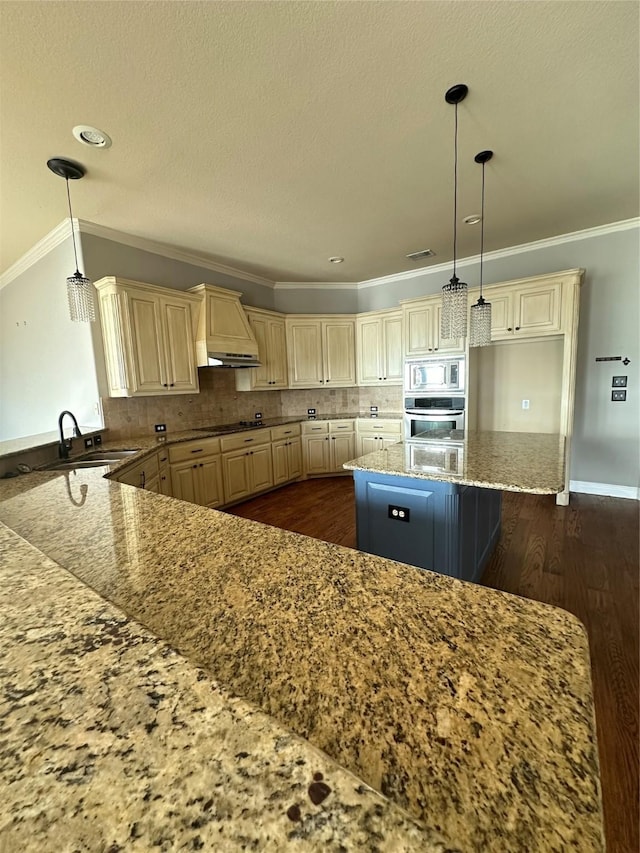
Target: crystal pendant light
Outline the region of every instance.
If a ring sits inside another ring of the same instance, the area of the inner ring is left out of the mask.
[[[456,274],[457,228],[457,175],[458,153],[458,104],[463,101],[468,92],[468,87],[464,84],[457,84],[446,91],[445,99],[447,103],[455,105],[454,156],[454,208],[453,241],[453,275],[449,282],[442,288],[441,339],[449,339],[467,336],[467,299],[468,287],[466,283],[459,280]]]
[[[67,278],[67,292],[70,317],[73,322],[90,322],[95,320],[95,309],[94,294],[92,282],[79,271],[69,187],[69,180],[79,180],[85,175],[85,169],[79,164],[60,158],[54,158],[47,161],[48,168],[58,176],[65,178],[66,182],[69,212],[76,270],[74,274]]]
[[[484,299],[482,294],[483,280],[484,225],[485,205],[485,164],[493,157],[493,152],[488,149],[477,154],[473,160],[482,165],[481,217],[480,260],[480,291],[479,300],[470,308],[470,338],[469,342],[470,348],[491,345],[491,304]]]

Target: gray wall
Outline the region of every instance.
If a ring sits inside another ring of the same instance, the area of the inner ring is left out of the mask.
[[[639,482],[639,446],[640,412],[638,399],[640,262],[640,228],[630,229],[535,249],[490,261],[485,264],[484,279],[486,284],[581,267],[586,269],[581,295],[574,437],[570,479],[637,487]],[[401,279],[359,291],[358,311],[363,311],[396,306],[399,300],[438,292],[451,274],[441,272],[428,272],[412,279]],[[628,375],[627,403],[611,403],[611,379],[613,375]],[[471,286],[478,285],[478,265],[462,266],[457,274]],[[595,363],[596,356],[626,355],[632,362],[626,367],[616,362]]]
[[[330,283],[325,287],[275,289],[275,309],[287,313],[356,313],[358,309],[358,290],[354,287],[350,289],[334,288]]]
[[[243,304],[274,310],[274,290],[266,286],[237,278],[184,262],[163,257],[157,254],[128,246],[114,241],[92,235],[83,234],[81,237],[86,273],[94,282],[105,276],[118,276],[183,291],[200,283],[214,284],[241,292]]]
[[[93,338],[98,324],[74,323],[69,319],[66,290],[66,279],[75,269],[71,236],[0,291],[0,440],[39,434],[57,429],[57,417],[62,410],[70,409],[82,426],[102,427],[101,415],[94,408],[100,403],[95,365]]]

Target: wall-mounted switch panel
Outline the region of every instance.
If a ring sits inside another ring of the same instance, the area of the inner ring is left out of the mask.
[[[91,437],[86,437],[84,440],[84,445],[85,449],[89,449],[89,448],[93,447],[93,438]]]
[[[530,400],[526,399],[523,399],[522,402],[522,409],[524,410],[528,410],[530,407]]]
[[[167,429],[165,424],[155,424],[154,427],[156,433],[165,433]]]
[[[623,376],[614,376],[612,380],[612,388],[627,388],[627,375]]]
[[[626,390],[612,390],[611,397],[611,401],[626,401]]]

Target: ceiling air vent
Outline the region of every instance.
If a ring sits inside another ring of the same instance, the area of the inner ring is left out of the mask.
[[[407,258],[411,260],[416,261],[435,256],[435,252],[430,249],[425,249],[423,250],[417,251],[406,255]]]

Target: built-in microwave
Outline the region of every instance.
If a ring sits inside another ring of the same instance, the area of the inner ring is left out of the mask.
[[[466,374],[464,356],[444,357],[436,357],[406,360],[404,371],[404,387],[405,393],[464,393]]]

